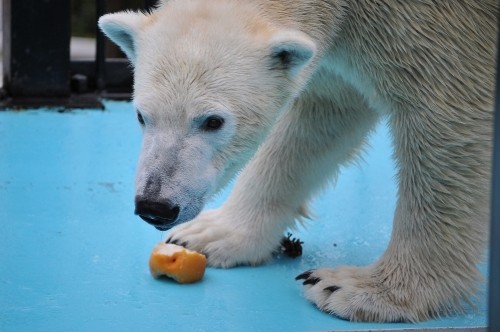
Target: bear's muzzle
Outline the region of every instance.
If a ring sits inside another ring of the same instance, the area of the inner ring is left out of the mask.
[[[140,217],[145,221],[162,231],[167,230],[174,226],[180,210],[179,206],[172,204],[169,200],[161,201],[153,201],[140,197],[136,197],[135,202],[135,211],[134,213]]]

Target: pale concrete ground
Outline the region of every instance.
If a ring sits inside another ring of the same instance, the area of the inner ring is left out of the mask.
[[[70,52],[72,60],[86,60],[95,58],[95,40],[96,39],[92,38],[72,37],[70,44]]]

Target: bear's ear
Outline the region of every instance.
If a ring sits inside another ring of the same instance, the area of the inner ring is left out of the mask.
[[[297,31],[280,31],[272,36],[269,41],[269,45],[271,61],[271,69],[286,70],[292,77],[298,74],[303,67],[313,58],[316,52],[316,45],[308,36],[301,32]]]
[[[138,32],[144,16],[144,14],[133,12],[118,12],[120,13],[108,14],[101,17],[98,22],[98,25],[105,35],[110,38],[113,42],[119,46],[133,64],[135,63],[136,55],[136,40]]]

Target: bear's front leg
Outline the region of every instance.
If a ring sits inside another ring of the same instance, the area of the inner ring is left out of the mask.
[[[260,264],[270,259],[272,251],[279,245],[279,231],[269,230],[265,232],[261,229],[255,228],[262,224],[263,219],[258,220],[256,215],[252,215],[253,220],[247,220],[243,215],[238,215],[238,211],[221,207],[221,208],[202,212],[198,217],[191,221],[174,228],[168,238],[166,242],[179,244],[205,254],[210,266],[227,268],[239,265],[255,265]],[[274,218],[270,214],[267,218]]]
[[[209,266],[229,267],[243,264],[256,265],[270,259],[273,251],[277,249],[285,230],[306,214],[306,203],[311,194],[336,175],[340,164],[355,157],[359,152],[367,134],[375,125],[378,115],[367,107],[363,99],[351,88],[339,81],[334,91],[326,99],[316,95],[305,95],[280,117],[269,136],[239,177],[229,198],[219,209],[202,213],[192,221],[173,228],[168,241],[183,244],[190,248],[207,254]],[[341,105],[329,99],[336,94],[339,100],[348,101],[347,105]]]
[[[300,203],[293,204],[289,195],[282,193],[274,193],[272,187],[269,183],[282,176],[279,171],[282,160],[272,160],[268,153],[260,152],[258,156],[251,162],[241,175],[228,199],[220,208],[203,212],[193,220],[175,227],[169,235],[167,242],[181,244],[189,248],[203,253],[207,255],[209,265],[224,268],[240,265],[255,265],[260,264],[270,259],[273,251],[279,246],[280,240],[286,228],[292,225],[296,219],[301,218]],[[276,148],[276,144],[267,144]],[[284,178],[277,181],[286,181]]]
[[[342,267],[307,271],[298,276],[305,286],[305,295],[322,310],[352,321],[383,321],[390,322],[407,321],[414,322],[462,310],[463,306],[475,293],[482,278],[477,268],[481,260],[487,236],[491,123],[489,114],[478,109],[474,112],[464,113],[457,120],[443,114],[434,114],[432,122],[423,120],[418,112],[393,113],[390,120],[395,140],[395,155],[397,159],[399,184],[398,201],[391,240],[386,251],[379,261],[367,267]]]

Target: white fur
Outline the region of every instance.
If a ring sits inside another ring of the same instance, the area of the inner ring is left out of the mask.
[[[143,16],[142,14],[130,12],[124,12],[122,13],[110,14],[102,16],[99,20],[99,27],[113,40],[120,46],[123,51],[132,62],[135,62],[136,54],[136,46],[135,42],[137,38],[137,34],[141,24]]]
[[[361,154],[366,138],[382,114],[388,117],[394,139],[394,154],[398,167],[399,192],[391,243],[382,258],[370,266],[321,269],[306,273],[305,296],[323,310],[350,320],[389,321],[417,321],[462,309],[462,303],[475,293],[481,278],[476,266],[482,259],[488,225],[492,104],[497,4],[494,0],[471,2],[444,0],[428,4],[424,1],[322,0],[168,0],[151,14],[125,13],[106,15],[99,21],[103,31],[123,49],[133,62],[135,71],[134,104],[145,119],[144,140],[137,175],[137,195],[155,195],[181,206],[178,222],[190,221],[174,228],[169,239],[207,254],[211,266],[229,267],[242,264],[259,264],[269,259],[284,231],[306,215],[308,201],[315,192],[338,175],[339,166],[354,161]],[[244,167],[231,195],[221,208],[199,214],[205,202]],[[203,132],[198,124],[213,113],[226,119],[221,131]]]

